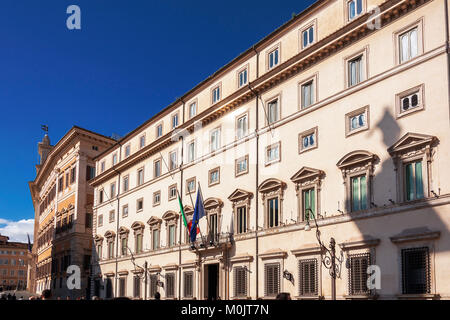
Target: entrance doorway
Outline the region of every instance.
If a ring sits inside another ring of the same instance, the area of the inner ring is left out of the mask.
[[[219,295],[219,264],[207,264],[209,265],[205,265],[204,284],[204,293],[205,299],[210,300],[217,300],[217,299]]]

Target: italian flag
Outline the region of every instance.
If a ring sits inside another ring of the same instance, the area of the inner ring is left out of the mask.
[[[187,222],[186,216],[184,210],[181,199],[180,195],[177,190],[179,206],[180,206],[180,211],[182,216],[183,222],[188,231],[189,235],[190,234],[190,230],[192,225],[192,221]],[[197,235],[200,232],[198,228],[197,229]]]

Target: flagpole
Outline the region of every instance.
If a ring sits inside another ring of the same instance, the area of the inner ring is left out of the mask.
[[[200,182],[198,180],[198,189],[201,194],[202,204],[202,205],[204,209],[204,205],[203,196],[201,190]],[[200,233],[202,239],[202,243],[204,244],[203,237],[199,223],[199,220],[197,223]],[[208,217],[205,218],[208,219]]]

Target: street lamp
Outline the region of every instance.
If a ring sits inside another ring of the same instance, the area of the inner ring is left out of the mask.
[[[321,234],[313,211],[309,207],[306,210],[306,224],[304,230],[306,231],[310,231],[311,227],[309,222],[310,212],[314,220],[316,227],[316,238],[319,243],[320,247],[320,251],[322,263],[329,271],[331,278],[332,300],[336,300],[336,278],[341,278],[341,269],[342,263],[344,259],[342,249],[341,252],[340,257],[336,257],[336,252],[335,248],[336,244],[335,240],[332,236],[330,240],[329,249],[325,246],[320,237]]]

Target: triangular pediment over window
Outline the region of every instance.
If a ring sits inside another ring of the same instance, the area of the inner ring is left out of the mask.
[[[274,178],[270,178],[268,179],[267,179],[263,182],[260,185],[258,189],[260,193],[267,193],[274,190],[284,189],[286,187],[286,183],[278,179]]]
[[[357,150],[347,154],[343,157],[341,158],[337,164],[337,168],[343,169],[352,166],[362,164],[362,163],[373,162],[377,157],[376,155],[368,151],[362,150]]]
[[[220,207],[222,207],[223,203],[220,199],[216,198],[209,198],[204,201],[204,208],[206,209],[210,209]]]
[[[434,136],[429,135],[414,133],[407,133],[402,137],[393,145],[387,151],[392,155],[406,152],[411,149],[420,148],[426,146],[430,146],[439,139]]]
[[[320,178],[324,173],[322,170],[306,167],[302,167],[295,175],[291,177],[291,181],[295,183],[297,183],[309,180],[313,180],[318,177]]]
[[[161,219],[154,216],[152,216],[147,222],[148,224],[152,226],[153,225],[159,224],[163,221]]]
[[[253,193],[240,189],[236,189],[227,199],[233,202],[244,199],[252,198],[253,194]]]

